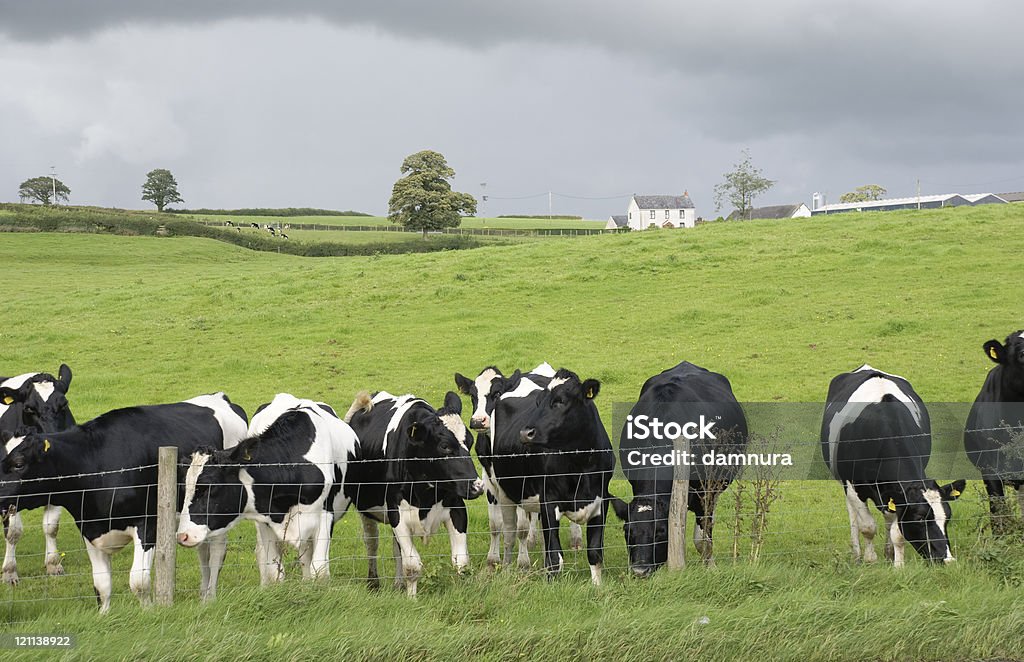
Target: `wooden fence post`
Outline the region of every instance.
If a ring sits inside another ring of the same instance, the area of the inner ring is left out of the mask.
[[[176,510],[177,494],[177,464],[178,448],[172,446],[159,448],[158,463],[157,508],[157,534],[154,558],[154,568],[156,577],[155,596],[156,604],[168,606],[173,604],[174,591],[175,587],[177,514]]]
[[[668,525],[669,532],[667,565],[670,570],[681,570],[685,568],[686,562],[686,543],[687,515],[689,491],[690,468],[689,461],[690,443],[688,439],[681,436],[674,440],[675,461],[674,465]],[[686,457],[686,463],[680,460]]]

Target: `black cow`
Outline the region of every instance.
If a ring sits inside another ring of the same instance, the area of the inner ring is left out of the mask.
[[[989,498],[994,530],[999,531],[1003,528],[1000,518],[1006,515],[1001,510],[1006,485],[1016,489],[1020,513],[1024,517],[1024,423],[1024,329],[1009,335],[1003,344],[993,338],[984,344],[985,353],[997,365],[990,370],[969,414],[965,427],[964,442],[968,457],[981,472]]]
[[[378,523],[386,523],[393,528],[396,565],[396,586],[405,585],[408,595],[415,596],[423,564],[414,544],[414,536],[428,537],[442,524],[449,525],[453,560],[460,571],[468,562],[464,499],[476,499],[485,489],[478,476],[467,446],[455,436],[436,411],[426,402],[411,395],[397,397],[381,391],[372,397],[365,391],[356,397],[345,418],[360,439],[360,461],[353,462],[344,490],[361,514],[368,557],[368,580],[372,589],[379,585],[377,567]],[[451,393],[445,399],[451,416],[458,397]]]
[[[76,424],[66,396],[72,379],[72,372],[66,364],[61,364],[57,379],[48,373],[29,373],[11,378],[0,378],[0,430],[19,435],[35,432],[55,432],[67,429]],[[48,498],[44,497],[25,497],[16,504],[17,510],[5,518],[5,553],[2,568],[2,581],[16,585],[19,579],[17,571],[16,546],[22,535],[23,529],[20,511],[44,507],[42,527],[45,541],[45,566],[47,575],[62,575],[64,571],[57,545],[57,538],[61,509],[48,503]]]
[[[510,563],[517,505],[539,513],[544,547],[544,564],[551,578],[559,573],[563,562],[559,537],[559,521],[562,515],[579,524],[586,524],[588,560],[593,584],[600,585],[603,556],[603,532],[607,511],[608,487],[615,461],[611,445],[593,400],[601,385],[594,379],[582,381],[572,372],[561,368],[544,386],[528,376],[521,376],[498,398],[491,422],[492,449],[489,479],[494,487],[502,513],[505,546],[504,563]],[[520,566],[525,552],[525,541],[520,540]]]
[[[108,611],[111,592],[111,555],[132,542],[135,552],[129,585],[143,603],[149,599],[150,571],[156,536],[156,496],[158,447],[176,445],[183,456],[203,447],[230,444],[245,436],[247,418],[244,412],[221,392],[173,404],[130,407],[109,412],[85,423],[57,433],[35,433],[7,441],[7,453],[0,463],[0,508],[6,509],[27,495],[48,495],[51,503],[65,508],[72,515],[83,536],[92,567],[94,584],[101,612]],[[202,574],[201,594],[206,597],[211,582],[215,586],[219,562],[210,567],[210,553],[223,549],[227,542],[220,538],[214,550],[213,539],[199,549]]]
[[[490,428],[491,418],[498,398],[520,379],[521,373],[518,369],[507,379],[496,366],[488,366],[481,371],[475,379],[471,380],[459,373],[454,373],[455,382],[461,393],[470,396],[473,409],[469,428],[478,430],[477,441],[477,454],[484,472],[484,479],[487,491],[490,544],[487,556],[487,564],[493,568],[501,562],[500,539],[503,529],[502,511],[497,501],[496,490],[489,480],[489,473],[491,449]],[[529,513],[520,506],[516,510],[516,537],[523,542],[519,559],[520,564],[524,569],[529,567],[528,548],[533,546],[536,538],[535,533],[539,521],[538,512]],[[546,362],[539,365],[528,374],[528,378],[540,386],[546,386],[555,373],[554,369]],[[573,521],[570,525],[570,542],[572,549],[582,549],[582,528]]]
[[[339,419],[330,407],[282,393],[253,416],[246,439],[229,450],[202,449],[193,453],[186,476],[184,502],[179,520],[178,542],[191,548],[202,543],[211,535],[223,535],[243,518],[256,522],[258,535],[257,558],[262,585],[283,579],[280,548],[283,541],[298,549],[304,579],[329,577],[329,551],[333,525],[347,510],[349,503],[342,490],[349,462],[358,456],[358,440],[350,427]]]
[[[953,560],[947,534],[951,513],[949,502],[957,498],[966,485],[964,479],[941,487],[933,480],[926,478],[925,471],[931,454],[931,432],[929,415],[923,402],[907,380],[864,365],[854,371],[838,375],[830,383],[821,431],[822,455],[832,474],[844,487],[850,523],[852,548],[855,558],[861,558],[860,534],[868,541],[862,559],[869,563],[877,559],[873,545],[876,523],[866,505],[869,498],[883,514],[886,522],[885,554],[897,567],[903,565],[905,542],[909,542],[925,560],[949,562]]]
[[[671,434],[682,434],[690,438],[690,454],[701,458],[707,453],[740,453],[749,440],[746,419],[726,377],[687,362],[682,363],[650,378],[644,383],[638,400],[623,426],[619,448],[619,462],[633,489],[634,500],[628,504],[617,498],[612,500],[613,507],[623,523],[631,570],[639,576],[646,576],[664,564],[668,553],[668,518],[674,467],[660,462],[656,465],[651,461],[653,455],[672,454],[675,439],[666,435],[664,425],[675,424],[680,430],[669,428]],[[691,466],[688,509],[695,514],[694,545],[706,563],[713,564],[713,530],[715,505],[719,496],[735,478],[741,467],[705,466],[698,462]]]

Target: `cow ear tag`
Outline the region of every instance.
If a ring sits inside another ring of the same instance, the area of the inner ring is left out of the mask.
[[[51,444],[48,439],[44,439],[43,451],[47,453],[51,446]]]
[[[417,428],[417,424],[416,423],[412,423],[409,428],[408,433],[409,438],[414,438],[416,433]]]
[[[589,399],[593,399],[594,397],[594,393],[593,388],[589,388],[586,393],[586,398]]]
[[[249,461],[252,459],[250,455],[249,450],[247,447],[245,450],[244,456],[244,460]]]
[[[990,345],[988,349],[988,354],[990,358],[994,361],[998,361],[998,354],[994,345]]]
[[[894,512],[896,511],[896,506],[894,501],[891,497],[888,502],[888,503],[887,507],[889,511]]]
[[[8,405],[12,404],[15,400],[9,395],[5,395],[3,399],[3,404]]]
[[[950,495],[952,497],[959,497],[961,494],[961,492],[955,489],[951,490]]]

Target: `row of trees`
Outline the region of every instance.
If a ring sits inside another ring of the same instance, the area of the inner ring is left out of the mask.
[[[68,201],[71,189],[54,175],[30,178],[21,183],[19,187],[19,197],[21,201],[32,200],[45,205]],[[176,180],[168,169],[155,169],[147,173],[146,180],[142,187],[143,194],[141,199],[153,202],[156,206],[158,211],[162,212],[166,205],[184,201],[179,194]]]

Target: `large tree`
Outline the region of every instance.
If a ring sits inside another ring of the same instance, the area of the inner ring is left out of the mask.
[[[159,212],[163,211],[166,205],[178,202],[184,202],[177,189],[177,183],[171,172],[166,169],[155,169],[147,173],[147,178],[142,187],[143,194],[141,199],[151,201],[156,205]]]
[[[45,205],[49,205],[57,201],[67,202],[71,190],[62,182],[51,176],[40,176],[26,180],[20,184],[18,193],[21,200],[35,200]]]
[[[733,170],[723,175],[725,181],[715,186],[714,191],[717,211],[721,209],[723,200],[729,202],[734,208],[740,212],[739,219],[746,219],[753,208],[752,202],[755,197],[767,191],[774,185],[776,181],[763,178],[761,169],[755,168],[752,164],[749,150],[744,149],[742,162],[735,164]]]
[[[422,231],[423,237],[427,238],[427,231],[460,226],[462,216],[475,214],[477,207],[475,198],[469,194],[452,191],[449,181],[456,174],[440,153],[429,150],[424,150],[406,157],[401,166],[402,177],[394,184],[389,204],[389,217],[392,222],[401,224],[407,228]]]
[[[840,198],[840,203],[849,203],[873,201],[881,199],[887,192],[886,188],[873,184],[858,187],[852,192],[844,193]]]

